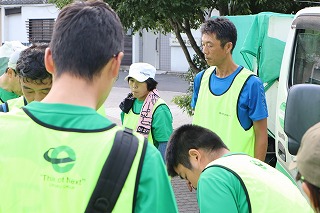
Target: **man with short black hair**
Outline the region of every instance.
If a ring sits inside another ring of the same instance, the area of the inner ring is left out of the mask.
[[[45,50],[48,46],[48,43],[34,43],[29,47],[21,52],[18,60],[17,61],[16,70],[22,90],[23,96],[18,98],[12,99],[0,105],[0,111],[8,112],[15,108],[20,108],[33,101],[40,101],[47,95],[51,88],[52,82],[52,74],[48,73],[45,67],[44,60]]]
[[[207,19],[201,26],[202,40],[202,49],[209,68],[200,72],[195,76],[194,83],[194,90],[191,105],[194,110],[194,114],[192,123],[209,129],[213,131],[221,137],[230,150],[234,152],[243,152],[264,162],[266,155],[268,143],[267,124],[267,120],[268,114],[263,84],[259,78],[253,72],[234,62],[232,57],[232,53],[236,45],[237,37],[237,31],[235,26],[228,18],[221,17]]]
[[[161,155],[155,147],[145,142],[143,136],[123,129],[96,112],[103,104],[108,96],[117,77],[123,55],[123,29],[117,14],[105,3],[101,1],[77,1],[62,9],[57,18],[54,28],[51,42],[45,53],[45,63],[47,71],[52,74],[52,86],[50,92],[41,102],[33,101],[26,106],[8,113],[0,113],[0,169],[1,173],[0,192],[6,196],[1,196],[0,206],[1,212],[45,212],[49,213],[66,212],[120,212],[177,212],[177,206]],[[127,136],[119,140],[118,134]],[[124,152],[119,146],[128,151]],[[129,170],[122,172],[124,168]],[[116,170],[119,175],[115,176]]]
[[[274,168],[259,160],[243,153],[238,153],[230,152],[218,135],[206,128],[195,125],[183,125],[174,131],[168,143],[167,148],[166,157],[167,169],[170,176],[179,176],[187,181],[193,188],[197,190],[197,198],[200,212],[215,212],[219,213],[230,212],[246,213],[250,212],[269,213],[291,213],[312,212],[312,209],[293,182],[283,174]]]

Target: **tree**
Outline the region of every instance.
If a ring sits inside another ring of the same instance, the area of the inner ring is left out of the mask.
[[[200,68],[194,63],[182,36],[182,32],[186,35],[195,53],[199,56],[200,60],[205,60],[203,53],[198,45],[191,32],[192,29],[198,29],[205,19],[211,16],[211,13],[214,8],[218,9],[221,15],[236,15],[255,14],[264,11],[270,11],[286,13],[296,12],[301,6],[301,5],[292,0],[279,0],[275,1],[265,0],[156,0],[104,0],[118,13],[123,25],[127,29],[132,29],[134,34],[142,29],[151,30],[165,34],[170,33],[174,33],[183,51],[190,68],[196,72],[200,72]],[[49,0],[60,8],[69,3],[73,0]]]
[[[158,1],[150,0],[128,0],[119,2],[118,0],[108,0],[109,5],[116,10],[125,28],[130,28],[135,32],[136,32],[142,29],[151,30],[158,32],[164,33],[164,34],[172,32],[174,33],[180,45],[189,64],[193,69],[198,70],[198,69],[193,62],[186,45],[181,34],[185,33],[189,41],[191,46],[197,55],[204,59],[204,56],[201,50],[191,32],[191,29],[198,29],[203,22],[209,15],[211,11],[214,8],[211,0],[190,0],[186,1],[178,0],[156,0]]]

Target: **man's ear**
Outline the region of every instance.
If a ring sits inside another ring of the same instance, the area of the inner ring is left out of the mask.
[[[224,47],[226,51],[226,53],[231,53],[231,51],[233,47],[233,46],[232,42],[228,42],[224,45],[226,46]]]
[[[55,73],[54,72],[54,63],[53,61],[51,49],[49,48],[50,47],[46,48],[45,52],[45,56],[44,58],[46,70],[51,74]]]
[[[124,55],[124,53],[123,52],[119,52],[113,59],[115,60],[112,60],[111,70],[112,78],[117,78],[118,76],[119,71],[122,59]]]
[[[16,74],[13,69],[8,67],[6,71],[6,73],[9,77],[10,78],[16,77],[15,76]]]
[[[196,149],[190,149],[188,153],[189,153],[189,156],[190,162],[193,166],[197,166],[195,165],[200,164],[201,157],[201,153]]]

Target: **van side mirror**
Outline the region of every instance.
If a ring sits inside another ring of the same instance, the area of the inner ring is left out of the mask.
[[[320,121],[320,85],[308,84],[298,84],[291,87],[288,94],[286,105],[284,125],[284,130],[288,138],[288,150],[291,155],[296,155],[298,151],[302,137],[307,130],[312,126]]]

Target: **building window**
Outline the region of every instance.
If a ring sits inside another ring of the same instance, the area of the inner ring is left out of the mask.
[[[53,19],[29,19],[26,23],[28,38],[30,43],[37,42],[50,42],[53,30],[53,28],[55,20]]]

